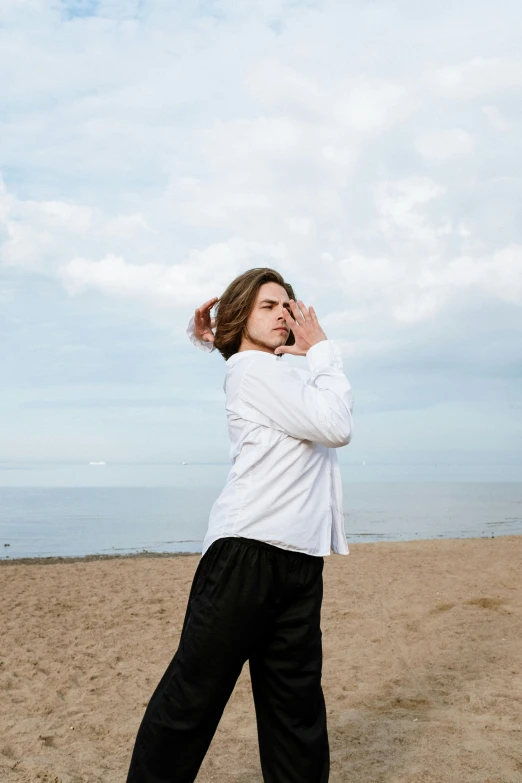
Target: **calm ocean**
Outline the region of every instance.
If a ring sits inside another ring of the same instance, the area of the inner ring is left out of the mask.
[[[200,552],[211,506],[224,484],[230,465],[63,465],[45,465],[0,465],[0,559],[25,557],[76,556],[91,554],[122,554],[142,551],[161,552]],[[372,466],[341,465],[344,491],[345,526],[348,542],[391,541],[445,538],[488,537],[509,534],[522,534],[522,471],[520,465],[471,466],[459,465]]]

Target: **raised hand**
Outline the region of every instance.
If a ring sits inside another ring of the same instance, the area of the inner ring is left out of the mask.
[[[278,355],[286,353],[295,355],[304,356],[311,347],[317,343],[327,339],[327,338],[319,323],[315,312],[312,306],[307,309],[301,300],[290,300],[290,308],[292,314],[288,313],[284,316],[286,324],[292,331],[295,337],[295,344],[290,346],[282,346],[275,349],[274,353]]]
[[[195,310],[194,321],[194,333],[195,337],[203,341],[214,343],[214,334],[212,330],[215,325],[215,319],[210,317],[210,311],[219,299],[218,297],[214,297]]]

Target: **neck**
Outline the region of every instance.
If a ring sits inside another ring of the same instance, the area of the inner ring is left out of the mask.
[[[275,349],[260,343],[253,343],[250,339],[243,337],[240,347],[238,352],[249,350],[256,350],[273,354]]]

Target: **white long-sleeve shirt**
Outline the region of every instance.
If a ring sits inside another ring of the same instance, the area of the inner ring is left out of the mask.
[[[306,355],[310,371],[292,366],[283,357],[257,350],[237,352],[226,361],[227,370],[224,384],[232,466],[224,488],[212,507],[202,550],[202,555],[214,541],[225,536],[239,536],[261,540],[281,548],[317,556],[330,555],[330,549],[339,554],[349,554],[344,528],[342,483],[335,449],[347,445],[352,437],[353,391],[343,371],[341,350],[333,340],[324,340],[311,347]],[[213,349],[212,343],[200,341],[194,336],[194,322],[192,318],[186,332],[194,344],[207,352]]]

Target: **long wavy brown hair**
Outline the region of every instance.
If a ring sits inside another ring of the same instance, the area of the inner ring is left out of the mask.
[[[216,320],[214,345],[226,360],[239,351],[247,320],[255,304],[259,288],[266,283],[273,282],[282,286],[290,298],[296,300],[292,286],[284,281],[283,277],[275,270],[268,268],[255,268],[247,271],[233,280],[219,299],[215,306],[216,307],[215,316]],[[296,340],[291,330],[285,345],[293,345]]]

